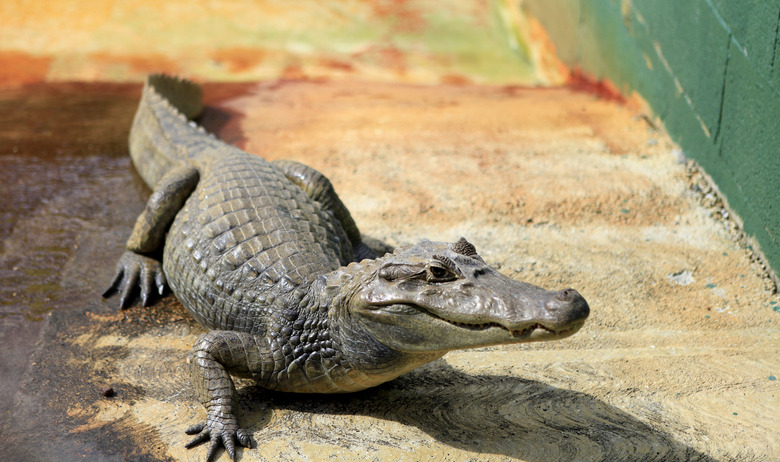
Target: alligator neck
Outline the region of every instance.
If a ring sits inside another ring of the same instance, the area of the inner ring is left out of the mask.
[[[362,389],[374,386],[392,379],[421,365],[443,356],[443,352],[412,354],[392,349],[373,338],[351,311],[350,306],[361,287],[375,275],[381,265],[382,259],[376,259],[350,264],[318,278],[312,285],[312,293],[317,295],[311,298],[321,307],[327,307],[327,322],[333,344],[341,356],[344,366],[350,371],[349,375]]]

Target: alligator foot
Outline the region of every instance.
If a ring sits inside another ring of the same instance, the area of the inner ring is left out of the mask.
[[[117,265],[115,276],[107,290],[102,294],[105,298],[116,292],[120,292],[120,306],[123,310],[131,304],[133,291],[138,285],[143,306],[148,306],[152,295],[153,286],[155,286],[159,295],[163,295],[166,285],[166,280],[161,263],[157,260],[128,250],[123,253]]]
[[[214,459],[216,452],[220,445],[224,447],[231,459],[235,461],[235,440],[244,447],[252,448],[251,440],[247,432],[243,429],[239,429],[235,418],[231,414],[215,413],[215,415],[209,415],[207,422],[194,425],[188,428],[185,433],[197,436],[184,446],[188,449],[194,447],[208,440],[210,442],[206,460],[210,462]]]

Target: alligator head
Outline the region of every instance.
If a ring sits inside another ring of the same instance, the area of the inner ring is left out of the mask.
[[[409,353],[437,352],[492,345],[561,339],[575,333],[583,324],[589,313],[589,305],[575,289],[551,291],[504,276],[484,262],[472,244],[462,238],[454,244],[424,241],[416,245],[397,249],[394,253],[378,259],[370,278],[362,280],[350,303],[352,314],[372,337],[393,350]]]

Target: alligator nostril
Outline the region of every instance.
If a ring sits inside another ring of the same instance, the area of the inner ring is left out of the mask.
[[[565,302],[573,300],[576,296],[578,294],[576,290],[569,288],[557,292],[554,297],[556,299]]]
[[[572,288],[568,288],[554,293],[545,305],[545,307],[552,316],[554,316],[559,323],[564,324],[576,322],[581,322],[589,316],[590,309],[588,304],[578,291]]]

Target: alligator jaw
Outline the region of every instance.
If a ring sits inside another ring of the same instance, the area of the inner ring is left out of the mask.
[[[484,331],[490,329],[501,329],[508,332],[513,340],[522,341],[530,341],[559,339],[567,337],[575,333],[584,325],[584,321],[577,322],[567,328],[558,330],[546,327],[542,323],[537,323],[521,328],[508,328],[498,323],[480,324],[471,324],[447,321],[446,319],[440,318],[460,328],[477,331]]]
[[[556,340],[565,338],[575,333],[584,325],[585,319],[582,314],[572,321],[559,325],[548,324],[541,320],[533,320],[514,322],[505,322],[492,321],[481,323],[473,323],[451,320],[435,313],[435,309],[404,303],[390,303],[371,306],[370,310],[362,310],[367,329],[373,331],[375,338],[393,349],[412,352],[433,351],[445,351],[494,345]]]
[[[516,342],[560,339],[572,335],[582,327],[584,320],[573,322],[563,328],[556,328],[552,326],[546,326],[541,322],[525,322],[512,325],[506,325],[495,321],[484,323],[473,323],[451,320],[436,314],[433,309],[428,308],[417,305],[394,303],[387,305],[378,305],[377,308],[390,312],[399,314],[405,312],[410,314],[423,313],[437,320],[470,332],[483,332],[490,331],[502,335],[509,334],[512,340]]]

